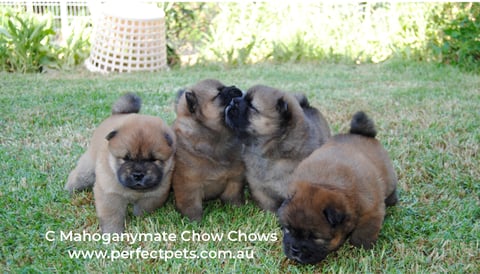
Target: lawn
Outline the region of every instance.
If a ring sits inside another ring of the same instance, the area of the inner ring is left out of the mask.
[[[176,69],[158,73],[97,75],[80,70],[69,73],[50,72],[45,74],[0,74],[0,268],[1,272],[174,272],[290,272],[341,272],[455,272],[478,273],[480,269],[480,129],[480,76],[462,72],[456,68],[425,64],[392,63],[376,65],[287,64],[283,65],[262,64],[237,68],[203,67]],[[200,223],[191,223],[174,210],[172,196],[165,206],[149,216],[137,218],[130,213],[126,231],[132,235],[167,234],[173,237],[113,242],[103,239],[67,238],[68,234],[98,235],[99,230],[91,192],[82,192],[71,197],[63,189],[68,174],[86,148],[94,128],[109,115],[111,104],[122,94],[129,91],[138,93],[143,99],[142,113],[160,116],[170,123],[174,120],[173,103],[176,91],[203,78],[216,78],[244,89],[258,83],[274,86],[288,91],[305,93],[313,104],[324,113],[334,133],[345,132],[352,114],[358,110],[365,110],[376,122],[379,138],[390,154],[399,178],[399,205],[389,209],[379,240],[372,250],[363,250],[346,245],[317,265],[300,265],[284,258],[281,246],[281,232],[274,214],[263,212],[249,200],[244,207],[237,208],[216,202],[207,202],[204,220]],[[73,251],[91,251],[108,252],[109,258],[70,258]],[[223,250],[244,258],[187,258],[191,253],[222,257]],[[148,258],[153,250],[180,257],[170,259]],[[207,239],[208,235],[223,236],[222,240]],[[191,239],[194,233],[203,233],[199,239]]]

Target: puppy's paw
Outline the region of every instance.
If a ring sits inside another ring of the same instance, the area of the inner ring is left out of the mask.
[[[120,213],[121,214],[116,215],[106,216],[98,216],[99,221],[101,230],[103,234],[116,233],[120,234],[124,232],[125,226],[125,215]]]
[[[77,166],[71,171],[68,177],[67,182],[64,188],[66,190],[71,194],[76,191],[81,191],[92,188],[94,184],[96,179],[95,172],[95,161],[91,157],[89,153],[84,153],[81,157],[78,162]]]
[[[95,179],[95,175],[94,173],[90,173],[78,174],[77,172],[73,171],[72,171],[69,176],[64,188],[67,191],[71,194],[89,189],[91,189],[94,183]]]
[[[200,206],[200,208],[189,207],[182,210],[180,210],[180,213],[185,216],[189,218],[189,220],[193,222],[193,221],[200,222],[202,219],[203,214],[203,210]]]
[[[353,245],[357,247],[360,247],[366,249],[371,249],[374,245],[377,240],[378,236],[378,234],[376,235],[367,235],[361,236],[357,234],[358,235],[352,235],[350,239],[350,243]]]
[[[175,184],[174,186],[175,202],[175,206],[178,211],[183,215],[188,217],[192,221],[201,221],[203,213],[202,202],[202,195],[198,189],[193,190],[186,188],[179,190],[178,187],[175,191]]]
[[[101,223],[101,230],[103,234],[114,234],[112,233],[120,234],[124,232],[124,227],[123,222],[120,226],[120,224],[114,224],[102,223],[102,221],[100,221]]]
[[[388,206],[392,206],[398,203],[398,197],[396,189],[395,191],[388,196],[385,200],[385,205]]]
[[[253,198],[256,202],[263,210],[273,212],[275,213],[280,207],[284,199],[277,198],[277,199],[271,196],[266,192],[258,190],[252,190],[252,194]]]
[[[241,206],[245,204],[245,199],[243,193],[244,189],[242,183],[230,183],[220,197],[221,201],[225,203],[230,203],[236,206]]]
[[[135,216],[142,216],[145,214],[151,213],[160,207],[164,204],[165,198],[161,197],[152,197],[150,198],[144,198],[138,201],[134,204],[133,212]]]
[[[351,244],[357,247],[362,247],[365,249],[369,249],[373,247],[378,238],[379,233],[382,225],[383,220],[383,216],[384,215],[380,214],[376,216],[371,216],[367,218],[363,218],[352,233],[350,239]]]

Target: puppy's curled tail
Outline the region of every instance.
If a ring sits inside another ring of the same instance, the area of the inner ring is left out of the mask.
[[[356,134],[364,136],[373,138],[376,136],[377,132],[375,128],[374,122],[362,111],[358,111],[360,112],[355,113],[353,117],[351,122],[350,133],[352,134]]]
[[[127,93],[121,97],[113,104],[112,109],[112,114],[122,114],[137,113],[140,111],[141,105],[142,102],[140,97],[137,95],[133,93]]]

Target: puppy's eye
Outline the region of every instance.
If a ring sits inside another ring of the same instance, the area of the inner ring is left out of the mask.
[[[157,159],[151,159],[150,162],[151,162],[158,165],[162,165],[164,162],[164,161]]]
[[[247,102],[247,106],[254,111],[254,112],[259,113],[259,110],[254,106],[252,106],[254,105],[250,103],[252,102]]]
[[[131,156],[128,154],[124,156],[122,160],[127,161],[131,161]]]
[[[325,239],[321,238],[315,238],[313,239],[316,244],[322,245],[326,243],[327,241]]]
[[[313,233],[312,237],[313,237],[314,240],[323,240],[323,235],[321,235],[317,233]]]
[[[312,233],[312,240],[318,244],[323,244],[331,240],[332,239],[329,235],[323,234],[321,234],[317,232],[318,233]]]
[[[154,156],[154,154],[152,154],[146,159],[145,160],[145,161],[153,163],[159,165],[163,164],[164,161]]]

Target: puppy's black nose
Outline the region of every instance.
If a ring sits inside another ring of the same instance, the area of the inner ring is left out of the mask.
[[[232,99],[230,103],[230,105],[234,107],[238,107],[242,99],[241,97],[236,97]]]
[[[135,181],[139,182],[140,181],[144,178],[144,174],[139,172],[134,172],[133,174],[132,172],[132,177]]]
[[[235,98],[233,99],[232,99],[228,107],[227,108],[227,114],[232,116],[237,116],[239,113],[239,108],[240,100],[239,98]]]

